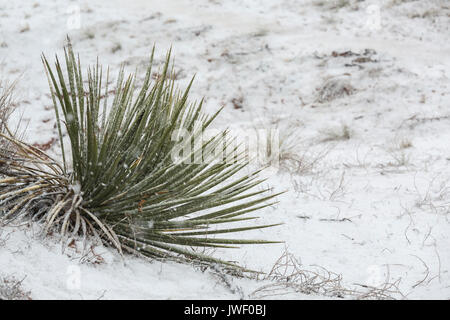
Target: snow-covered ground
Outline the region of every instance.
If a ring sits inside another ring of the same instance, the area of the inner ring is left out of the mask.
[[[206,97],[206,112],[226,106],[215,123],[216,127],[237,129],[276,128],[280,134],[281,168],[275,173],[272,169],[265,184],[276,192],[287,190],[277,199],[279,203],[258,213],[260,223],[285,223],[281,226],[244,233],[241,237],[286,241],[282,244],[243,247],[235,250],[217,250],[211,254],[267,273],[286,250],[298,261],[296,268],[304,277],[291,286],[282,286],[274,279],[258,280],[235,278],[210,270],[203,271],[191,266],[147,261],[129,256],[123,261],[113,250],[95,248],[86,257],[67,249],[63,255],[59,242],[51,238],[41,239],[36,226],[0,229],[0,276],[22,280],[21,287],[33,299],[219,299],[258,298],[319,299],[332,297],[337,287],[343,289],[344,298],[362,298],[365,291],[374,293],[375,287],[388,296],[411,299],[450,299],[450,3],[446,0],[376,0],[370,1],[342,0],[204,0],[12,1],[0,0],[0,72],[2,80],[20,80],[15,91],[20,115],[28,126],[26,141],[44,145],[56,138],[55,122],[47,82],[40,59],[42,51],[50,59],[55,52],[61,54],[66,35],[70,36],[85,65],[95,63],[97,57],[113,70],[124,62],[130,72],[138,69],[147,62],[152,46],[156,43],[158,63],[163,61],[166,50],[172,45],[179,86],[183,87],[196,74],[191,100]],[[331,272],[331,280],[316,285],[318,294],[306,294],[309,287],[304,282],[313,277],[311,271],[324,276]]]

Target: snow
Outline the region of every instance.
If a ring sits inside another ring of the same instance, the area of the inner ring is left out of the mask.
[[[71,185],[71,188],[76,195],[81,195],[81,184],[77,181],[76,180],[75,184]]]
[[[215,256],[238,262],[246,267],[268,272],[286,249],[306,267],[319,266],[342,276],[343,285],[349,288],[358,284],[375,285],[400,280],[397,287],[408,299],[450,299],[450,293],[450,165],[450,79],[450,4],[444,0],[414,1],[398,0],[360,1],[292,0],[272,1],[268,0],[76,1],[0,1],[0,69],[2,80],[20,79],[16,91],[19,113],[28,127],[26,138],[30,143],[46,143],[58,135],[47,82],[40,59],[42,51],[51,61],[55,52],[61,55],[65,39],[69,35],[85,66],[99,61],[114,70],[124,62],[128,71],[138,70],[147,62],[152,46],[156,44],[156,64],[162,64],[167,49],[172,45],[179,85],[182,89],[196,74],[190,98],[198,101],[205,96],[205,109],[209,114],[226,105],[213,127],[221,129],[248,130],[275,128],[280,132],[281,169],[267,171],[265,186],[285,193],[277,197],[279,203],[257,213],[259,224],[285,223],[277,227],[247,232],[240,236],[251,239],[281,240],[285,243],[211,252]],[[251,293],[268,282],[233,278],[233,291],[211,273],[188,266],[127,257],[123,260],[112,250],[97,247],[99,257],[83,258],[67,250],[62,254],[58,239],[38,237],[35,226],[0,230],[0,275],[24,279],[22,285],[33,299],[220,299],[252,298]],[[330,297],[290,292],[267,298],[321,299]],[[59,155],[55,144],[49,152]]]
[[[222,299],[232,299],[236,297],[224,289],[218,290],[213,278],[188,266],[183,266],[170,263],[150,262],[128,256],[125,261],[115,254],[98,247],[85,256],[77,252],[66,252],[61,255],[61,248],[55,240],[39,238],[38,231],[27,229],[19,230],[5,230],[8,240],[5,247],[0,250],[0,269],[19,280],[24,278],[23,287],[31,290],[31,299],[183,299],[201,299],[206,296]]]

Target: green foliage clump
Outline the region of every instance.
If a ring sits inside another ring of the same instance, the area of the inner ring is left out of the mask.
[[[269,225],[230,227],[230,224],[256,218],[244,216],[250,212],[269,206],[274,196],[265,189],[253,190],[262,182],[255,173],[248,175],[239,175],[248,164],[244,154],[239,154],[232,163],[223,160],[232,141],[225,131],[194,146],[188,154],[183,155],[182,161],[173,161],[173,155],[179,142],[173,138],[179,132],[189,132],[189,143],[199,138],[217,115],[207,116],[202,112],[202,103],[188,103],[188,95],[192,80],[184,93],[176,89],[170,68],[170,50],[163,68],[155,80],[152,71],[154,49],[142,84],[137,88],[135,75],[125,76],[124,69],[120,69],[115,88],[109,88],[109,68],[104,78],[102,67],[98,63],[83,74],[79,57],[75,57],[70,41],[65,50],[65,69],[56,57],[54,70],[46,58],[42,57],[53,99],[62,155],[62,163],[53,159],[47,154],[5,133],[1,133],[2,139],[14,144],[17,150],[13,162],[0,154],[0,161],[8,162],[8,168],[0,182],[0,218],[4,221],[27,219],[43,222],[46,232],[58,232],[66,243],[78,237],[97,237],[106,245],[116,247],[121,253],[125,251],[155,258],[190,259],[206,262],[228,263],[194,251],[191,247],[232,247],[241,244],[270,243],[265,241],[218,238],[214,235],[232,233],[268,227]],[[204,162],[191,161],[198,153],[212,155],[218,149],[223,152],[210,161]],[[65,141],[66,132],[70,148],[65,148]],[[226,226],[214,228],[217,224]]]

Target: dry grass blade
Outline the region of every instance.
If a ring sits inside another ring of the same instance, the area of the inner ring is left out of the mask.
[[[342,276],[326,269],[320,266],[312,266],[312,268],[305,268],[292,254],[285,250],[281,257],[277,260],[270,272],[261,279],[264,281],[269,281],[270,283],[262,286],[253,292],[249,297],[259,299],[296,294],[297,293],[318,295],[336,298],[348,298],[362,300],[392,300],[398,297],[402,299],[405,297],[398,288],[401,279],[394,282],[387,281],[379,286],[373,286],[361,284],[354,284],[359,288],[350,289],[344,286]]]

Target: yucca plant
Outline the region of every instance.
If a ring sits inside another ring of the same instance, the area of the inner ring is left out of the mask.
[[[192,250],[193,247],[233,247],[240,244],[262,244],[271,242],[265,241],[217,238],[216,235],[270,227],[266,225],[231,227],[229,224],[257,218],[243,215],[268,206],[276,195],[267,193],[268,189],[254,188],[261,183],[256,172],[249,175],[239,175],[248,164],[244,153],[237,153],[233,162],[222,160],[228,156],[232,140],[226,131],[198,144],[194,144],[217,115],[207,116],[202,112],[202,103],[188,103],[188,95],[192,80],[184,92],[176,90],[170,60],[170,50],[157,78],[152,71],[154,48],[143,81],[138,90],[135,75],[125,76],[123,66],[119,72],[115,89],[109,87],[109,68],[105,78],[98,62],[83,75],[79,57],[75,57],[70,41],[65,49],[65,69],[56,57],[54,70],[44,55],[42,59],[46,71],[53,100],[62,155],[61,163],[43,152],[4,133],[2,137],[15,145],[18,151],[14,161],[8,160],[9,169],[6,177],[0,180],[0,211],[3,221],[18,219],[30,219],[43,222],[46,232],[56,232],[62,236],[66,244],[77,237],[97,237],[106,245],[116,247],[121,253],[125,251],[155,258],[192,259],[202,262],[232,264]],[[192,147],[189,153],[182,155],[181,161],[174,161],[173,156],[180,142],[173,139],[180,132],[189,132],[187,143]],[[223,151],[206,163],[192,160],[199,154],[216,154],[214,150]],[[64,148],[65,131],[71,148]],[[213,227],[222,224],[226,227]]]

